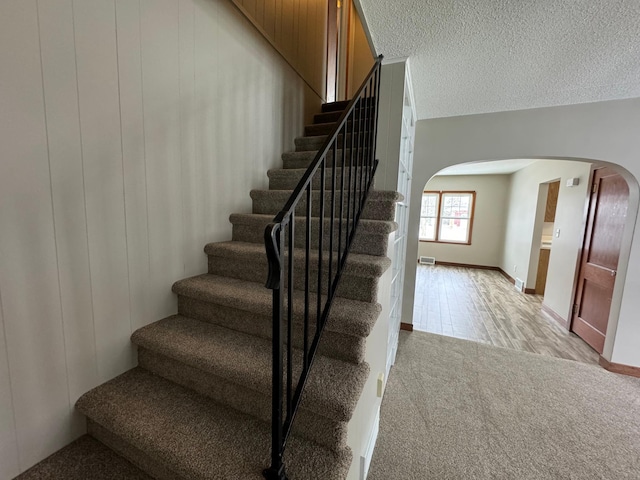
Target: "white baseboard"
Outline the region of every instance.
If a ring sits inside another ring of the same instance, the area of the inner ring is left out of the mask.
[[[374,422],[367,446],[364,453],[360,458],[360,480],[366,480],[368,473],[374,450],[379,430],[380,414],[380,406],[378,409]]]

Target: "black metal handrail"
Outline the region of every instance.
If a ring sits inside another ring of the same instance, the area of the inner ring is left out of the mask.
[[[286,480],[283,456],[289,435],[332,303],[378,163],[375,157],[379,92],[382,55],[380,55],[362,85],[346,108],[283,208],[265,230],[265,240],[269,269],[269,274],[266,286],[273,290],[273,333],[272,445],[271,466],[263,472],[266,479]],[[304,307],[302,315],[302,332],[294,331],[294,290],[296,285],[304,289]],[[294,259],[296,218],[299,214],[305,218],[303,237],[304,257]],[[310,344],[310,318],[312,307],[315,312],[315,330]],[[312,216],[318,216],[317,241],[313,240]],[[299,281],[296,273],[296,265],[302,265],[303,281]],[[329,173],[330,188],[327,189],[327,165],[330,158],[332,167]],[[294,357],[294,344],[302,348],[302,355]],[[317,264],[317,275],[311,275],[313,264]],[[325,230],[325,216],[330,219],[328,230]],[[314,195],[314,182],[319,184],[319,191]],[[330,212],[325,211],[326,203],[330,203]],[[312,256],[312,246],[317,253]],[[294,386],[294,375],[298,378]],[[324,253],[329,257],[325,262]]]

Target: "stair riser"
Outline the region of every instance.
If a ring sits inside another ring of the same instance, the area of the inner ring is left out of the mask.
[[[257,418],[267,423],[271,421],[271,397],[270,392],[259,392],[233,383],[223,378],[206,372],[144,348],[139,348],[138,355],[139,366],[170,381],[191,389],[211,399],[216,402]],[[313,441],[332,449],[338,446],[343,447],[347,440],[347,422],[338,422],[304,409],[304,399],[294,421],[293,430],[294,434]]]
[[[337,122],[342,115],[344,110],[338,110],[338,111],[315,114],[313,118],[313,123],[316,124],[326,123]]]
[[[323,104],[321,107],[321,111],[326,113],[327,112],[343,111],[348,105],[350,101],[338,101],[336,102],[332,102]]]
[[[299,152],[306,151],[319,150],[324,144],[327,138],[326,134],[319,136],[311,136],[299,137],[295,139],[295,151]],[[343,146],[343,136],[341,133],[337,138],[337,143],[339,147]],[[348,132],[346,140],[347,144],[347,148],[351,148],[351,134]]]
[[[249,312],[209,302],[199,300],[178,295],[178,311],[181,315],[208,322],[234,330],[268,339],[272,338],[272,316],[253,312]],[[364,362],[365,338],[336,332],[329,329],[332,320],[330,315],[327,327],[323,334],[318,353],[325,356],[355,363]],[[303,348],[302,325],[302,317],[294,314],[293,343],[294,347]],[[310,325],[315,325],[315,315],[311,315]],[[316,331],[311,327],[311,335]]]
[[[304,132],[305,136],[312,136],[327,135],[332,133],[335,129],[337,124],[335,123],[327,123],[325,124],[314,124],[305,126]],[[370,124],[365,120],[361,122],[356,120],[355,124],[355,131],[369,130]],[[352,132],[354,123],[353,121],[349,120],[347,123],[347,133]],[[362,124],[362,128],[358,127]]]
[[[87,431],[91,436],[105,445],[157,480],[189,480],[188,478],[178,475],[163,465],[161,461],[152,457],[119,437],[104,427],[88,418],[87,421]]]
[[[287,152],[282,155],[282,159],[283,169],[306,169],[312,164],[316,157],[318,151],[307,151],[305,152]],[[351,159],[351,149],[347,149],[345,155],[345,166],[352,166],[362,168],[365,162],[368,149],[362,149],[354,151],[354,155]],[[333,149],[327,153],[326,162],[326,168],[331,169],[334,167],[333,156]],[[337,167],[342,168],[342,150],[337,150]],[[318,174],[318,179],[321,177]]]
[[[346,100],[342,101],[327,103],[322,105],[321,110],[324,113],[328,112],[341,111],[345,110],[348,106],[351,100]],[[359,104],[363,106],[366,105],[375,105],[375,98],[371,98],[363,99],[361,97]]]
[[[104,427],[88,418],[87,429],[90,435],[144,471],[157,480],[194,480],[193,476],[187,473],[181,475],[174,472],[165,466],[165,459],[162,454],[155,456],[153,452],[146,453],[131,443],[124,440]],[[286,451],[284,455],[284,462],[287,467],[287,474],[290,479],[321,480],[338,480],[338,477],[328,476],[326,471],[316,473],[316,469],[310,469],[304,462],[308,459],[289,456],[290,451]],[[345,476],[351,462],[351,455],[343,454],[334,460],[341,463],[343,474]],[[224,465],[211,465],[210,473],[205,479],[217,479],[225,467]],[[254,476],[249,474],[242,476],[242,480],[265,480],[257,470]],[[264,466],[268,467],[268,458],[264,458]],[[228,462],[234,462],[232,457]],[[157,433],[161,435],[162,431]]]
[[[254,282],[257,278],[262,278],[266,281],[268,273],[268,268],[266,256],[259,259],[253,259],[248,264],[247,259],[215,256],[209,256],[208,269],[211,274],[230,277]],[[367,302],[377,302],[377,296],[378,278],[364,277],[352,275],[345,269],[336,293],[338,297]],[[304,271],[304,263],[297,260],[294,264],[294,288],[303,291],[305,287]],[[309,286],[310,292],[317,292],[317,265],[314,261],[314,266],[310,268]],[[325,262],[325,268],[323,272],[325,276],[322,286],[322,293],[326,294],[328,290],[327,280],[328,262]],[[288,272],[287,265],[285,264],[284,272]]]
[[[337,122],[344,112],[346,108],[346,103],[344,108],[334,111],[329,111],[317,114],[314,115],[314,124],[325,123]]]
[[[379,256],[383,256],[387,254],[388,234],[382,235],[377,235],[357,230],[351,249],[351,253],[365,254]],[[233,224],[232,240],[239,241],[264,244],[264,231],[266,226],[255,226],[251,225]],[[294,246],[298,248],[305,248],[306,244],[306,233],[304,229],[304,221],[296,222]],[[329,223],[327,220],[325,227],[323,238],[323,250],[328,251],[329,239]],[[318,236],[317,222],[312,223],[311,245],[318,245]],[[284,245],[288,245],[288,240]]]
[[[291,190],[295,189],[300,181],[303,177],[306,170],[300,169],[282,169],[269,172],[269,190]],[[327,168],[325,176],[325,188],[330,190],[333,180],[333,168]],[[345,174],[344,181],[346,189],[349,184],[349,173],[352,179],[358,174],[355,168],[345,168]],[[336,192],[341,190],[343,168],[339,167],[336,170]],[[312,190],[318,190],[321,188],[321,175],[314,175],[312,182]]]
[[[393,221],[395,217],[395,203],[387,201],[368,201],[360,218],[374,220]],[[266,195],[259,199],[253,199],[253,214],[265,214],[276,215],[282,208],[286,202],[287,196],[275,194],[275,195]],[[314,193],[312,200],[312,216],[320,216],[319,196]],[[296,215],[306,215],[306,199],[302,198],[296,209]],[[330,198],[330,193],[325,196],[325,217],[331,217]],[[339,215],[339,211],[340,201],[335,201],[335,215]],[[279,191],[272,191],[275,193]],[[347,199],[344,199],[345,203]]]

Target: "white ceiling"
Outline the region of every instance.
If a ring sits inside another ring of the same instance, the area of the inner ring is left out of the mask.
[[[418,118],[420,119],[590,102],[640,96],[640,0],[359,0],[376,50],[388,59],[408,57],[412,73]]]
[[[515,160],[506,160],[479,162],[461,164],[448,167],[440,171],[437,175],[478,175],[501,174],[511,174],[536,162],[536,160],[524,159],[517,159]]]

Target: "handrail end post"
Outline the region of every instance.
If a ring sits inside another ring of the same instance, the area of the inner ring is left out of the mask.
[[[281,280],[281,271],[282,267],[281,263],[279,239],[278,232],[280,228],[280,224],[272,223],[266,227],[264,235],[268,264],[268,276],[266,284],[266,288],[273,290],[279,289]]]

